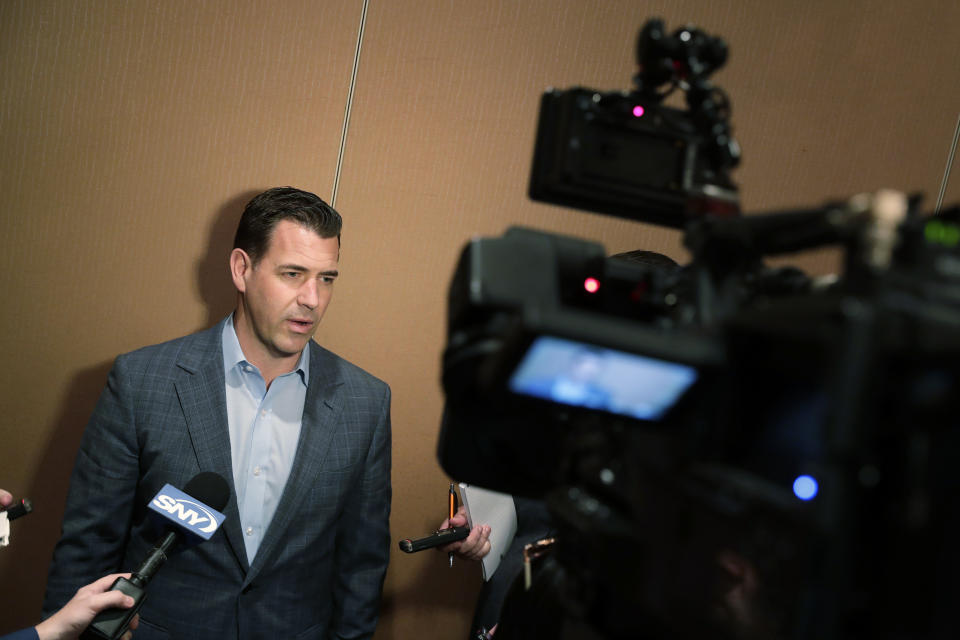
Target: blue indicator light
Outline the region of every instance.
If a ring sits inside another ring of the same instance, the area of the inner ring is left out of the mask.
[[[813,477],[806,475],[801,475],[794,480],[793,487],[794,494],[800,499],[807,501],[812,499],[818,494],[818,483]]]

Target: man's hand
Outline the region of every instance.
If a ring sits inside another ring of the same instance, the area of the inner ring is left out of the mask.
[[[11,505],[13,501],[12,493],[11,495],[7,490],[0,489],[0,508],[5,508]]]
[[[468,538],[436,548],[445,553],[452,552],[460,557],[471,560],[479,560],[488,554],[491,548],[489,540],[490,530],[489,525],[479,525],[472,528]],[[439,528],[442,529],[467,525],[466,511],[464,505],[460,507],[452,519],[445,519]]]
[[[75,640],[90,624],[99,612],[110,608],[131,608],[134,603],[133,598],[119,591],[107,591],[117,578],[122,577],[129,579],[130,573],[108,575],[79,589],[74,597],[62,608],[46,620],[35,627],[40,640]],[[135,615],[130,624],[130,630],[136,629],[140,618]],[[127,631],[121,638],[128,640],[132,637],[131,631]]]

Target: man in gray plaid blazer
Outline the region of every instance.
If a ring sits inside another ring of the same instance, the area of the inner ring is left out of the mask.
[[[68,601],[77,588],[105,574],[135,569],[157,541],[146,505],[167,482],[181,489],[200,471],[222,474],[231,490],[224,523],[208,542],[174,551],[149,584],[136,635],[137,639],[324,639],[369,638],[374,631],[389,553],[390,465],[390,391],[388,385],[311,341],[331,295],[338,272],[341,220],[337,213],[314,194],[286,187],[267,190],[246,205],[229,263],[239,299],[234,313],[212,329],[118,357],[84,434],[72,476],[61,538],[55,549],[43,609],[51,613]]]

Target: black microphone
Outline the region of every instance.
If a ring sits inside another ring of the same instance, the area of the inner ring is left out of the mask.
[[[18,505],[8,507],[5,511],[8,521],[12,521],[18,518],[33,512],[33,505],[31,500],[27,498],[23,498]]]
[[[167,554],[175,544],[185,541],[202,541],[210,538],[225,518],[220,512],[227,504],[230,493],[229,486],[224,478],[215,472],[200,472],[189,481],[182,492],[167,483],[149,504],[147,509],[158,515],[166,531],[161,540],[128,579],[120,577],[115,581],[110,590],[118,590],[134,598],[134,605],[128,609],[114,608],[101,611],[81,636],[81,640],[117,640],[126,632],[133,617],[140,609],[145,599],[145,587],[167,559]]]
[[[471,529],[466,526],[457,527],[437,530],[432,534],[422,538],[416,539],[404,539],[399,541],[399,548],[406,553],[413,553],[449,543],[465,539],[469,536]]]

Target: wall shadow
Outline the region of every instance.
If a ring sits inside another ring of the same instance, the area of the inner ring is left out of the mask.
[[[249,190],[240,193],[226,201],[217,211],[207,230],[207,243],[205,252],[196,262],[196,292],[206,308],[206,320],[203,326],[197,329],[204,329],[217,323],[234,309],[236,302],[236,290],[230,277],[228,263],[238,222],[245,206],[261,190]]]

